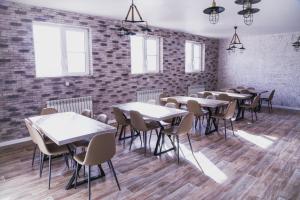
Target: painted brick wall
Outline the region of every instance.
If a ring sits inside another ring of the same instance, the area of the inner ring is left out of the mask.
[[[0,90],[0,142],[29,136],[22,121],[26,117],[38,114],[47,100],[76,97],[89,95],[93,97],[95,113],[107,113],[111,115],[111,105],[136,100],[136,90],[155,88],[162,88],[171,95],[186,93],[188,85],[199,84],[204,84],[210,89],[216,87],[217,79],[218,40],[206,38],[194,35],[163,29],[154,28],[152,34],[163,37],[163,73],[158,74],[136,75],[130,75],[130,44],[128,38],[121,38],[116,35],[116,28],[120,26],[120,21],[74,13],[30,6],[3,1],[0,1]],[[42,21],[86,27],[91,28],[92,42],[93,76],[81,77],[41,78],[35,78],[34,48],[33,50],[32,21]],[[184,44],[187,39],[206,43],[206,73],[184,74]],[[68,80],[71,84],[68,88],[63,84]]]
[[[300,33],[291,33],[246,37],[240,36],[243,43],[244,43],[246,50],[243,54],[239,54],[229,55],[225,50],[228,46],[229,40],[220,40],[219,51],[218,82],[218,88],[234,87],[239,85],[250,86],[263,90],[265,89],[269,90],[276,89],[274,100],[274,105],[300,108],[300,52],[296,52],[292,46],[292,43],[296,41],[297,37],[300,36]]]

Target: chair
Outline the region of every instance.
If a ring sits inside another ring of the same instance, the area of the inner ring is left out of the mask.
[[[92,111],[88,109],[84,109],[81,113],[81,115],[91,118],[93,118],[92,113]]]
[[[227,94],[219,94],[216,98],[217,100],[228,101],[233,101],[234,99]]]
[[[115,179],[119,190],[121,190],[115,171],[111,160],[115,154],[116,153],[116,149],[115,140],[114,134],[110,133],[106,133],[108,134],[103,134],[97,135],[93,137],[89,144],[86,152],[81,153],[74,156],[74,160],[78,163],[76,165],[75,180],[75,184],[74,188],[76,189],[77,181],[78,167],[79,165],[84,166],[88,166],[88,183],[89,199],[91,199],[91,188],[90,184],[91,174],[91,166],[96,165],[100,166],[102,163],[107,162],[110,168],[113,173]]]
[[[202,107],[197,101],[193,100],[189,100],[187,103],[187,109],[189,112],[194,114],[195,120],[195,130],[198,123],[199,121],[199,126],[200,132],[201,134],[201,118],[208,114],[208,111],[204,110]]]
[[[246,88],[242,86],[238,86],[237,89],[244,89]]]
[[[274,96],[275,92],[275,90],[272,90],[272,91],[269,96],[270,97],[265,97],[261,98],[261,104],[264,100],[265,101],[268,103],[269,114],[272,110],[272,100]]]
[[[258,95],[257,95],[252,102],[253,103],[248,104],[244,104],[240,106],[243,110],[242,115],[244,118],[244,113],[247,108],[248,111],[249,109],[251,113],[252,123],[254,122],[253,117],[253,112],[255,113],[256,121],[257,119],[257,112],[260,100],[260,96]]]
[[[51,160],[52,156],[65,155],[65,160],[68,167],[68,160],[66,156],[69,152],[67,146],[59,146],[54,143],[48,144],[45,142],[40,131],[35,127],[31,125],[27,119],[26,118],[25,122],[28,129],[31,133],[33,138],[33,141],[35,141],[39,148],[41,152],[40,157],[40,178],[42,175],[42,173],[44,161],[44,155],[47,155],[49,159],[49,170],[48,185],[48,189],[50,189],[51,177]]]
[[[208,96],[212,96],[214,95],[210,92],[204,92],[203,94],[203,98],[207,98]]]
[[[234,136],[234,131],[233,126],[232,119],[234,115],[237,103],[236,101],[233,101],[229,103],[227,107],[225,112],[224,113],[220,113],[213,115],[212,114],[212,118],[214,118],[218,120],[218,124],[220,119],[224,121],[225,133],[225,141],[227,138],[227,131],[226,120],[229,120],[230,122],[230,123],[232,130]]]
[[[146,155],[147,143],[147,132],[152,130],[156,130],[161,127],[160,126],[158,122],[152,121],[146,123],[141,114],[137,111],[130,111],[131,127],[132,125],[133,130],[137,132],[138,135],[141,135],[141,131],[143,135],[144,145],[144,151]],[[130,151],[133,142],[135,138],[132,132],[132,137],[130,147]],[[158,136],[158,133],[157,134]]]
[[[239,92],[242,94],[251,94],[251,92],[247,89],[243,89]]]
[[[124,144],[125,143],[125,139],[127,139],[126,134],[126,130],[127,126],[130,126],[130,119],[128,119],[122,111],[118,108],[114,107],[113,110],[114,115],[117,123],[117,132],[115,133],[115,137],[116,137],[119,131],[120,126],[121,127],[119,136],[119,140],[124,140]],[[122,136],[123,134],[123,138]]]
[[[48,107],[50,108],[43,108],[41,112],[41,115],[45,115],[57,113],[59,112],[54,108]]]
[[[173,136],[177,141],[177,149],[176,147],[177,153],[177,162],[179,165],[179,148],[180,150],[179,141],[179,135],[186,134],[187,134],[188,139],[191,150],[193,153],[193,150],[192,145],[190,140],[189,131],[191,130],[193,122],[194,114],[192,113],[190,113],[183,117],[183,118],[178,127],[170,127],[172,128],[162,130],[162,133],[167,135],[169,136]]]
[[[167,103],[175,103],[176,104],[176,108],[179,109],[180,108],[180,104],[178,102],[175,98],[167,98]]]
[[[161,105],[163,106],[167,103],[165,102],[160,99],[167,97],[167,94],[165,93],[161,93],[159,96],[159,105]]]
[[[105,114],[99,114],[98,116],[97,114],[96,120],[106,124],[108,124],[108,116]]]
[[[255,88],[253,87],[248,87],[247,90],[255,90]]]

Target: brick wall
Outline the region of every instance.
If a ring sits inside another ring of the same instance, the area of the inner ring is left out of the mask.
[[[171,95],[178,94],[185,94],[188,86],[195,84],[204,84],[211,89],[217,85],[218,40],[206,38],[190,34],[163,29],[154,28],[151,34],[163,37],[163,74],[130,75],[130,44],[128,38],[119,38],[116,33],[116,28],[120,26],[120,21],[74,13],[2,1],[0,1],[0,90],[0,142],[29,136],[22,121],[26,117],[38,114],[47,100],[83,96],[89,95],[93,97],[94,107],[94,113],[106,112],[111,116],[111,105],[136,100],[136,90],[155,88],[162,88]],[[35,78],[35,70],[32,28],[32,21],[42,21],[86,27],[90,27],[92,38],[93,75],[81,77],[39,78]],[[206,71],[202,73],[184,74],[184,48],[185,40],[192,40],[206,43]],[[70,87],[65,86],[65,81],[70,81]]]
[[[228,46],[230,40],[221,40],[219,48],[218,84],[218,88],[234,87],[239,85],[246,86],[251,86],[263,90],[267,89],[268,90],[276,89],[273,105],[275,105],[300,108],[300,52],[296,52],[292,46],[292,43],[296,41],[298,36],[300,36],[300,32],[298,33],[289,33],[269,35],[246,37],[240,36],[243,43],[244,43],[246,50],[243,54],[239,54],[229,55],[225,50]]]

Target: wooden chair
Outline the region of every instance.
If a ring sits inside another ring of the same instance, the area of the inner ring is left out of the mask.
[[[41,152],[40,157],[40,178],[42,175],[42,173],[44,161],[44,156],[47,155],[49,160],[49,170],[48,185],[48,189],[50,189],[51,177],[51,160],[52,156],[63,155],[65,155],[65,160],[68,167],[69,167],[68,162],[67,155],[69,152],[69,151],[66,145],[60,146],[56,145],[55,143],[47,144],[44,140],[41,133],[37,128],[33,126],[25,120],[26,125],[29,130],[29,132],[31,132],[34,139],[33,140],[35,141],[39,148]]]
[[[81,114],[81,115],[91,118],[93,118],[92,113],[92,111],[88,109],[84,109]]]
[[[257,112],[260,100],[260,96],[258,95],[257,95],[252,102],[253,103],[248,104],[244,104],[240,106],[243,110],[242,115],[244,118],[244,114],[245,110],[250,110],[251,113],[252,123],[254,122],[253,117],[253,113],[255,113],[256,120],[258,119],[257,116]]]
[[[113,133],[108,133],[106,134],[102,134],[94,136],[90,142],[88,146],[87,151],[74,156],[74,160],[77,162],[76,166],[75,187],[76,189],[77,181],[78,167],[79,165],[84,166],[88,166],[88,183],[89,199],[91,199],[91,188],[90,184],[91,170],[91,166],[96,165],[100,166],[102,163],[107,162],[109,166],[112,171],[114,176],[119,190],[121,190],[111,159],[112,159],[116,152],[115,138]]]
[[[106,124],[108,124],[108,120],[109,120],[107,115],[105,114],[99,114],[98,116],[97,114],[96,120]]]
[[[195,130],[199,121],[199,128],[201,134],[201,122],[204,118],[208,113],[208,111],[204,110],[202,107],[197,101],[193,100],[189,100],[187,103],[187,109],[189,112],[194,114],[195,120]],[[202,117],[202,120],[201,119]]]
[[[161,127],[160,126],[158,122],[152,121],[146,123],[141,114],[137,111],[130,111],[131,126],[135,132],[139,135],[143,134],[144,146],[144,151],[146,155],[147,143],[147,132],[153,130],[155,130],[158,136],[158,134],[157,129]],[[133,142],[135,138],[132,133],[130,148],[130,151]]]
[[[265,97],[261,98],[261,104],[264,100],[265,101],[269,104],[268,105],[269,114],[272,110],[272,102],[275,92],[275,90],[272,90],[272,91],[268,97]]]
[[[210,92],[204,92],[203,94],[203,98],[207,98],[208,96],[212,96],[214,95]]]
[[[160,99],[167,97],[167,94],[165,93],[161,93],[159,96],[159,105],[161,105],[163,106],[167,103],[165,102]]]
[[[120,140],[124,140],[124,144],[125,143],[125,139],[129,138],[127,137],[126,136],[126,129],[129,125],[130,127],[130,119],[128,119],[122,111],[118,108],[114,107],[113,110],[114,115],[117,123],[117,131],[115,135],[116,137],[119,132],[119,141]],[[119,129],[120,130],[120,134],[119,131]]]
[[[216,119],[217,119],[217,120],[219,124],[219,120],[223,120],[224,121],[225,133],[225,141],[227,138],[227,129],[226,120],[229,120],[230,122],[230,123],[232,130],[234,136],[234,130],[233,126],[232,119],[234,115],[237,103],[236,101],[233,101],[229,103],[225,112],[223,113],[219,113],[211,116]]]
[[[54,108],[48,107],[50,108],[43,108],[41,112],[41,115],[45,115],[57,113],[59,112]]]
[[[180,148],[179,141],[179,135],[181,135],[186,134],[188,138],[189,143],[192,153],[193,151],[192,145],[190,140],[189,131],[191,130],[194,118],[194,114],[192,113],[190,113],[183,117],[183,118],[179,125],[180,126],[174,127],[170,127],[172,128],[162,130],[164,135],[173,136],[175,143],[175,138],[177,141],[177,148],[176,146],[177,154],[177,162],[179,165],[179,152]]]
[[[176,104],[176,108],[179,109],[180,108],[180,104],[178,102],[175,98],[167,98],[167,103],[172,103]]]
[[[229,101],[233,101],[234,99],[228,95],[226,94],[220,94],[215,98],[218,100]]]

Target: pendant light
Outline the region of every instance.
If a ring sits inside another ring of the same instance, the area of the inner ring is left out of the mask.
[[[217,24],[219,20],[219,13],[222,13],[225,9],[224,7],[216,6],[216,4],[215,0],[213,0],[212,5],[211,7],[207,8],[203,11],[205,14],[209,15],[209,20],[211,24]]]
[[[294,50],[299,51],[300,49],[300,36],[299,36],[297,41],[292,44],[292,46],[296,49]]]
[[[237,51],[236,50],[236,49],[240,50],[241,54],[245,49],[244,46],[241,42],[239,36],[237,34],[237,26],[234,27],[235,31],[235,32],[232,38],[228,48],[225,50],[228,50],[229,53]]]
[[[253,22],[253,14],[254,14],[260,11],[258,8],[253,8],[253,4],[256,4],[260,2],[262,0],[236,0],[235,3],[243,6],[243,10],[239,11],[238,13],[239,15],[243,15],[245,25],[251,25]]]
[[[126,26],[130,26],[130,24],[144,24],[139,26],[145,34],[146,33],[151,32],[151,30],[148,26],[148,22],[144,21],[138,9],[132,0],[132,1],[126,16],[124,20],[122,20],[122,22],[121,26],[118,31],[119,31],[118,35],[121,36],[131,35],[135,35],[136,34],[134,31],[130,30],[130,27],[126,27]]]

